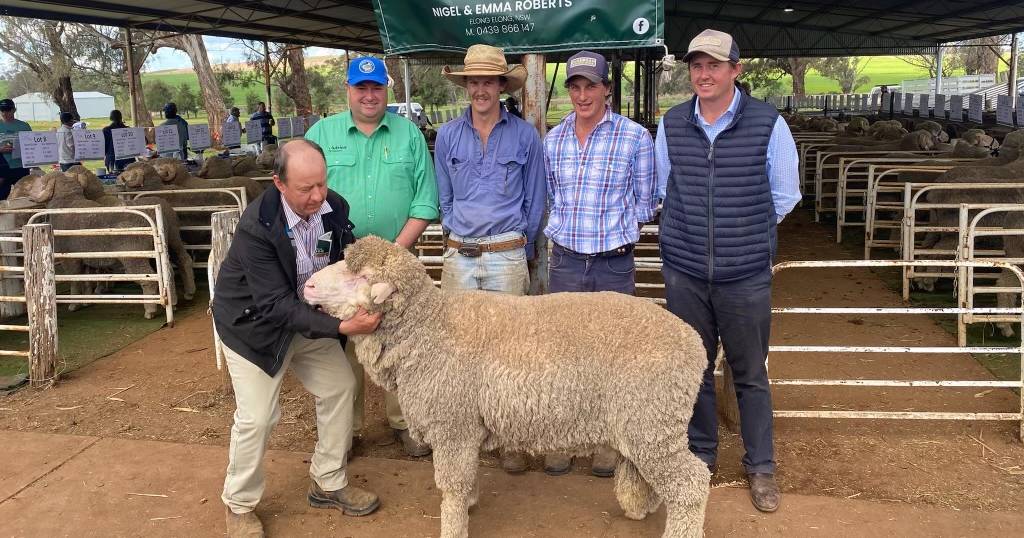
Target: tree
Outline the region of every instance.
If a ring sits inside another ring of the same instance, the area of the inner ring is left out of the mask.
[[[248,50],[247,57],[251,70],[245,74],[254,83],[265,84],[265,64],[269,63],[269,73],[271,79],[285,95],[291,99],[291,103],[281,103],[289,110],[296,109],[303,114],[308,114],[312,109],[312,102],[304,59],[303,48],[295,45],[275,44],[268,44],[269,57],[264,54],[263,43],[243,40],[243,44]],[[275,94],[272,105],[277,108],[280,101]]]
[[[792,86],[793,94],[797,96],[801,96],[805,95],[805,79],[807,71],[814,66],[816,59],[810,58],[786,58],[777,60],[777,64],[780,69],[792,77]]]
[[[830,58],[824,58],[818,61],[815,67],[817,71],[825,77],[835,81],[839,84],[842,93],[847,94],[852,93],[854,89],[869,82],[869,77],[863,75],[864,70],[869,62],[865,62],[861,67],[859,57],[834,57]]]
[[[227,113],[220,87],[210,63],[207,51],[201,35],[192,34],[174,35],[164,34],[157,40],[157,44],[183,51],[189,56],[199,81],[199,86],[211,131],[212,136],[219,139],[219,132]]]
[[[918,68],[927,70],[929,78],[936,78],[937,74],[936,56],[933,54],[915,54],[917,55],[901,56],[900,59],[904,62]],[[943,77],[951,76],[958,69],[962,67],[962,63],[955,47],[944,47],[943,55],[942,72]]]
[[[246,112],[251,115],[257,111],[258,104],[261,100],[261,97],[253,91],[248,91],[245,96],[245,101]]]
[[[1002,59],[1001,51],[1008,43],[1004,36],[992,36],[988,37],[959,42],[955,49],[966,74],[971,75],[997,73],[999,63]]]
[[[743,71],[739,79],[750,84],[752,92],[762,97],[769,97],[782,94],[782,79],[786,73],[779,65],[778,60],[768,59],[750,59],[743,61]]]
[[[153,80],[155,81],[145,83],[146,111],[159,111],[163,109],[164,105],[174,100],[174,92],[170,86],[160,80]]]
[[[8,87],[7,92],[9,96],[18,96],[23,94],[40,92],[47,93],[48,89],[35,73],[28,69],[20,69],[8,78]]]
[[[199,106],[197,94],[192,89],[191,85],[183,81],[177,88],[176,94],[174,99],[179,111],[188,115],[193,115],[198,112]]]
[[[329,76],[320,70],[312,69],[307,72],[307,80],[311,98],[312,110],[319,112],[329,109],[331,104],[337,101],[341,93],[340,86],[331,80]]]
[[[276,89],[279,91],[272,91],[272,102],[274,110],[274,114],[278,117],[284,117],[293,115],[295,110],[295,103],[288,95],[279,89]]]
[[[131,30],[133,45],[131,51],[126,51],[126,35],[123,28],[81,24],[75,24],[78,32],[81,49],[73,59],[77,71],[87,76],[92,83],[104,88],[115,88],[116,100],[126,117],[130,116],[130,106],[128,92],[130,79],[135,87],[134,104],[142,117],[132,119],[135,126],[152,126],[153,122],[148,110],[141,78],[141,69],[150,55],[158,49],[154,39],[155,33],[141,30]],[[131,55],[133,72],[129,72],[127,59]]]
[[[447,80],[441,73],[441,69],[435,65],[419,66],[413,69],[417,83],[414,95],[414,99],[425,107],[433,107],[444,106],[454,101],[456,87]],[[395,95],[397,100],[404,100],[404,95],[400,96]]]
[[[669,69],[662,68],[658,72],[658,84],[657,91],[659,95],[676,95],[684,93],[693,93],[690,84],[688,68],[686,64],[681,64]]]
[[[17,63],[32,71],[47,89],[56,105],[63,111],[77,114],[77,107],[74,100],[71,78],[71,59],[75,51],[68,52],[69,47],[75,47],[75,40],[66,35],[66,27],[64,23],[32,19],[4,16],[0,18],[0,50],[6,53]]]

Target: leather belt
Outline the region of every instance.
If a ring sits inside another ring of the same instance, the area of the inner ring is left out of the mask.
[[[460,254],[469,257],[477,257],[486,252],[500,252],[524,247],[526,244],[526,237],[520,237],[515,239],[504,241],[491,243],[461,242],[448,238],[445,245],[450,248],[456,248]]]
[[[575,257],[586,258],[598,258],[613,257],[625,255],[633,251],[635,245],[632,243],[628,244],[606,251],[590,254],[581,253],[565,247],[556,243],[557,246],[567,253]]]

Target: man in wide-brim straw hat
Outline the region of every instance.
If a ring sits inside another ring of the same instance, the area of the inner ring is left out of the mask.
[[[473,76],[496,76],[503,79],[504,85],[501,91],[505,93],[512,93],[521,89],[525,82],[527,75],[526,68],[520,64],[509,68],[502,49],[487,45],[479,44],[469,47],[464,62],[464,67],[462,71],[454,71],[450,66],[446,66],[441,70],[444,76],[459,86],[467,87],[467,78]]]
[[[435,145],[435,165],[443,227],[447,234],[441,289],[466,289],[525,295],[530,287],[527,260],[534,256],[533,243],[539,231],[546,201],[543,148],[537,132],[530,124],[506,111],[499,100],[501,92],[512,92],[522,87],[528,74],[522,65],[509,67],[500,48],[480,44],[469,47],[461,72],[444,66],[442,73],[455,84],[466,88],[470,104],[462,115],[439,129]],[[527,463],[523,453],[502,452],[502,468],[511,473],[526,471]]]

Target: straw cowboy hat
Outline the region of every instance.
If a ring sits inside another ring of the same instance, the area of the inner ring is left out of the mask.
[[[478,44],[468,48],[465,58],[463,71],[453,71],[450,66],[445,66],[442,70],[442,74],[451,81],[460,86],[466,87],[466,77],[473,76],[496,76],[505,77],[507,81],[505,89],[505,93],[511,93],[519,89],[524,85],[527,74],[525,67],[521,65],[509,68],[502,49],[488,45]]]

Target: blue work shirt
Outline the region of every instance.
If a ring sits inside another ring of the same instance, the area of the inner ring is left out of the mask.
[[[798,168],[799,158],[794,139],[785,120],[779,115],[773,128],[767,149],[767,172],[778,223],[796,206],[801,199]],[[667,184],[671,169],[663,119],[660,119],[655,142],[655,156],[657,172],[657,195],[662,201],[666,198]],[[711,142],[732,123],[740,98],[740,92],[734,88],[734,96],[726,112],[721,115],[713,125],[708,123],[701,114],[699,97],[695,105],[695,113],[699,124]]]
[[[481,140],[472,123],[471,108],[467,107],[464,115],[440,127],[436,138],[434,159],[443,228],[466,238],[477,238],[515,231],[524,233],[527,239],[527,254],[532,257],[532,245],[538,233],[546,202],[544,163],[544,150],[537,132],[532,125],[502,109],[499,120],[488,137],[486,148],[482,147]]]

